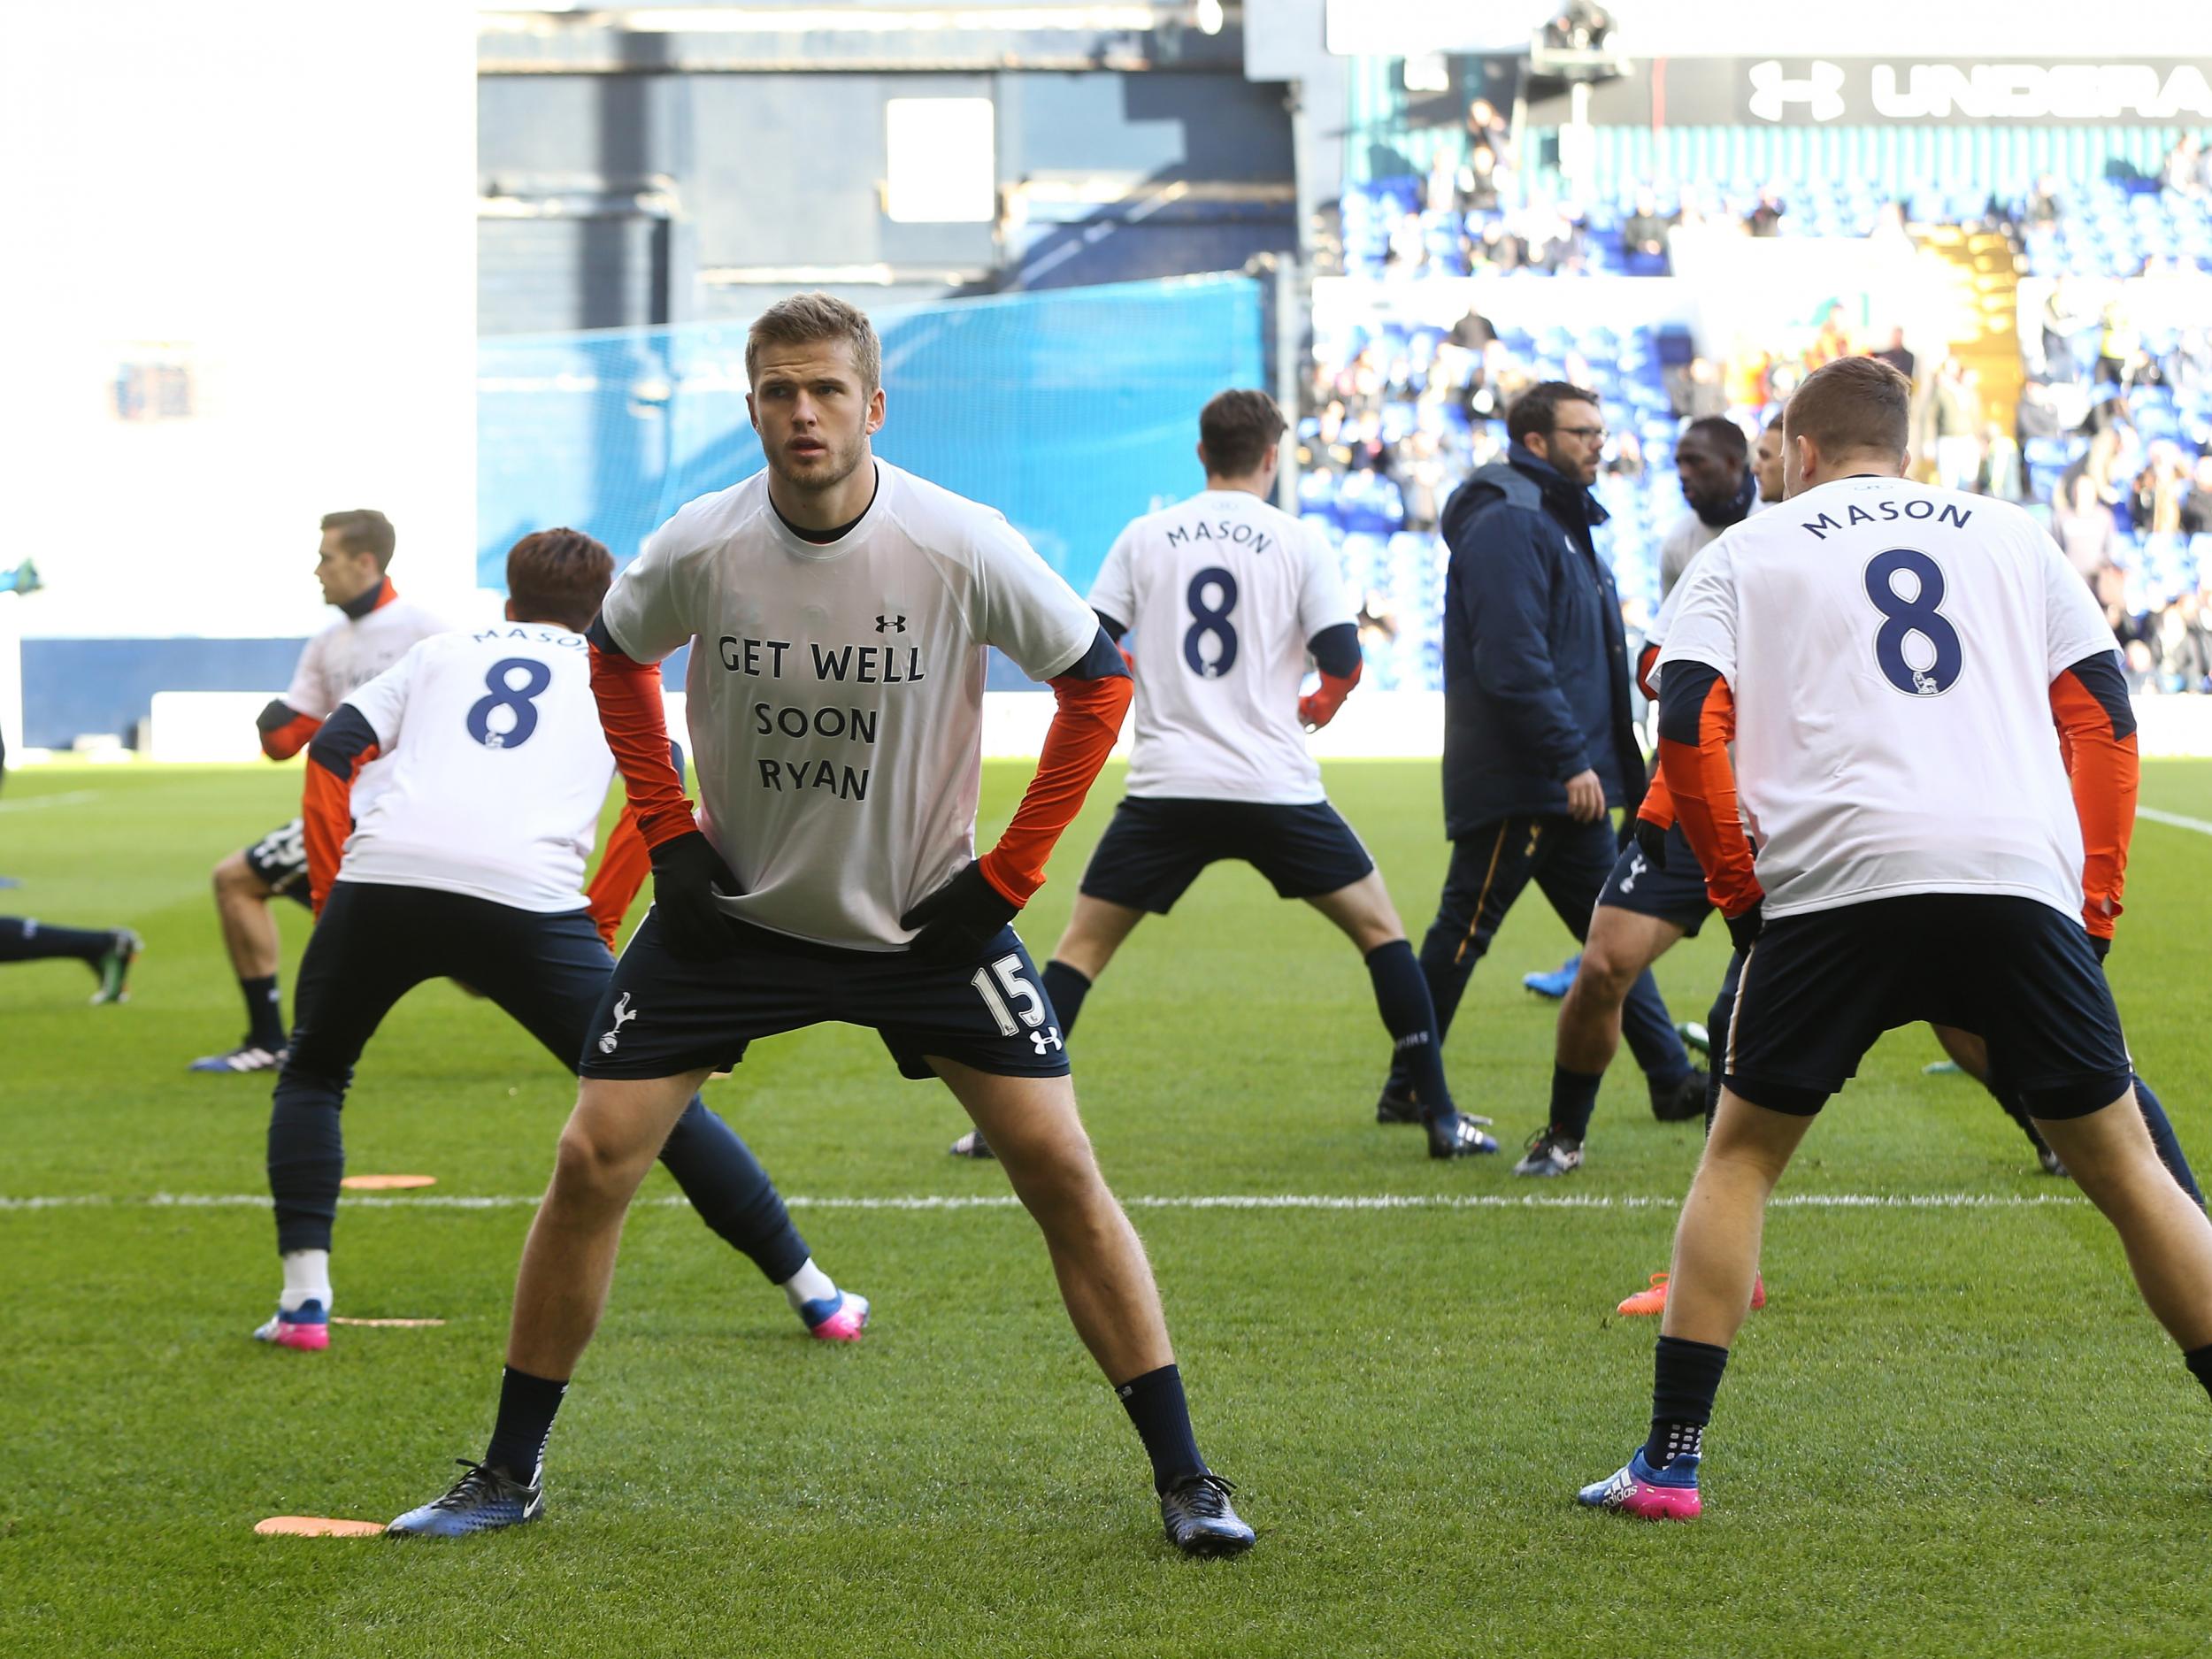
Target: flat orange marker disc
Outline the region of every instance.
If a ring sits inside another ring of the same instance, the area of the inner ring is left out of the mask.
[[[257,1534],[311,1537],[355,1537],[381,1535],[386,1530],[384,1524],[362,1520],[290,1516],[268,1517],[256,1524],[254,1530]]]
[[[425,1328],[443,1326],[447,1322],[440,1318],[360,1318],[333,1316],[327,1322],[334,1325],[365,1327],[392,1328]]]
[[[436,1185],[436,1177],[422,1174],[373,1174],[344,1177],[342,1180],[342,1187],[348,1190],[363,1191],[382,1191],[427,1187]]]

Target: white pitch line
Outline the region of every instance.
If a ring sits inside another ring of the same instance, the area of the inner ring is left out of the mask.
[[[2212,836],[2212,822],[2138,804],[2137,816],[2164,825]]]
[[[1673,1194],[1220,1194],[1142,1195],[1122,1199],[1125,1208],[1139,1210],[1277,1210],[1317,1211],[1460,1210],[1674,1210],[1682,1201]],[[2082,1206],[2086,1201],[2076,1194],[2023,1194],[1955,1192],[1925,1194],[1805,1194],[1778,1196],[1773,1208],[1817,1210],[1890,1209],[1919,1210],[2005,1210]],[[0,1195],[0,1212],[27,1212],[88,1208],[267,1209],[273,1201],[265,1194]],[[1019,1201],[1010,1194],[962,1195],[788,1196],[784,1202],[794,1210],[909,1212],[1016,1210]],[[478,1210],[534,1208],[541,1201],[537,1194],[345,1194],[345,1207]],[[640,1207],[689,1207],[681,1195],[641,1200]]]
[[[99,792],[85,790],[0,801],[0,813],[20,812],[88,803],[99,799]]]

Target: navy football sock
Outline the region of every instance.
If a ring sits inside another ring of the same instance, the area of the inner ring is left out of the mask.
[[[511,1366],[504,1367],[497,1419],[483,1462],[526,1484],[534,1479],[540,1467],[552,1425],[568,1383],[537,1378]]]
[[[2189,1351],[2185,1356],[2185,1363],[2191,1372],[2206,1388],[2208,1394],[2212,1394],[2212,1343]]]
[[[113,948],[116,936],[112,931],[96,931],[53,926],[30,918],[0,918],[0,962],[15,962],[69,957],[96,964]]]
[[[774,1185],[746,1143],[695,1094],[673,1126],[659,1156],[702,1220],[720,1237],[749,1257],[772,1284],[781,1285],[800,1271],[810,1256]]]
[[[2184,1190],[2201,1208],[2205,1199],[2162,1106],[2148,1085],[2139,1075],[2133,1079],[2138,1106],[2160,1158]]]
[[[1701,1433],[1709,1422],[1712,1406],[1729,1355],[1728,1348],[1663,1335],[1658,1340],[1655,1362],[1654,1402],[1649,1435],[1645,1447],[1646,1462],[1655,1470],[1663,1469],[1673,1456],[1701,1455]]]
[[[1041,974],[1043,988],[1058,1020],[1060,1033],[1064,1041],[1070,1037],[1093,981],[1074,968],[1056,958],[1048,962]]]
[[[1432,1120],[1455,1109],[1441,1063],[1441,1036],[1426,977],[1408,941],[1398,939],[1377,947],[1364,956],[1379,1011],[1394,1043],[1393,1084],[1402,1078],[1423,1109],[1425,1118]]]
[[[249,1016],[248,1045],[273,1051],[285,1047],[285,1032],[281,1017],[278,977],[274,975],[240,978],[239,982]]]
[[[1552,1084],[1549,1124],[1551,1129],[1579,1141],[1585,1139],[1604,1074],[1580,1073],[1555,1064]]]
[[[296,1064],[287,1064],[275,1087],[266,1139],[266,1167],[274,1208],[280,1254],[306,1249],[329,1250],[345,1164],[342,1123],[344,1079],[318,1076]]]
[[[1197,1448],[1178,1366],[1171,1363],[1117,1386],[1115,1390],[1143,1443],[1153,1467],[1156,1489],[1164,1492],[1179,1479],[1207,1472],[1207,1466]]]

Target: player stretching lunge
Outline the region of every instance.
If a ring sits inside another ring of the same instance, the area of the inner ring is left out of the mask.
[[[1168,1536],[1187,1553],[1233,1554],[1254,1540],[1197,1450],[1149,1266],[1135,1234],[1100,1175],[1078,1115],[1058,1020],[1010,921],[1042,880],[1047,856],[1110,751],[1132,692],[1120,657],[1087,608],[998,515],[873,458],[869,440],[885,419],[879,342],[865,316],[832,297],[809,294],[771,307],[748,335],[749,405],[767,469],[680,511],[616,583],[591,631],[594,692],[653,857],[656,903],[617,965],[549,1188],[524,1252],[497,1419],[484,1462],[443,1498],[393,1522],[393,1532],[457,1534],[534,1519],[542,1511],[541,1459],[559,1401],[603,1309],[626,1206],[671,1125],[709,1071],[738,1063],[750,1040],[834,1019],[875,1027],[908,1078],[941,1077],[995,1148],[1047,1242],[1072,1321],[1126,1408],[1150,1456]],[[1034,779],[997,847],[972,856],[987,645],[1053,686],[1058,706]],[[667,757],[657,662],[689,642],[688,708],[702,802],[696,820]]]
[[[1886,363],[1845,357],[1809,376],[1785,411],[1786,506],[1729,532],[1694,572],[1660,660],[1662,772],[1719,906],[1744,952],[1717,1115],[1681,1216],[1655,1364],[1650,1435],[1624,1468],[1579,1493],[1580,1502],[1649,1518],[1695,1517],[1702,1432],[1755,1279],[1765,1202],[1815,1116],[1884,1030],[1924,1018],[1979,1033],[1998,1073],[2016,1081],[2040,1132],[2119,1233],[2146,1302],[2212,1391],[2212,1224],[2162,1166],[2136,1107],[2131,1065],[2101,963],[2116,918],[2138,780],[2133,716],[2102,613],[2044,532],[2013,505],[1902,481],[1911,388]]]
[[[597,541],[565,527],[524,536],[508,556],[508,625],[434,636],[342,703],[310,743],[304,835],[319,921],[303,961],[296,1029],[273,1098],[267,1152],[284,1282],[278,1313],[254,1334],[280,1347],[317,1351],[327,1346],[332,1231],[343,1169],[341,1111],[355,1064],[388,1010],[417,983],[449,975],[490,998],[572,1069],[603,1027],[595,1021],[614,960],[608,947],[648,867],[641,838],[627,818],[611,841],[588,904],[579,889],[614,767],[591,692],[584,636],[612,577],[613,559]],[[694,1095],[657,1151],[705,1223],[755,1262],[818,1338],[856,1340],[869,1314],[865,1299],[840,1291],[812,1262],[775,1188],[743,1142]],[[352,780],[380,756],[384,787],[365,802]]]
[[[401,599],[387,573],[396,541],[393,526],[380,511],[355,510],[324,515],[315,574],[326,603],[341,610],[342,617],[307,641],[288,689],[257,717],[261,747],[270,759],[287,760],[305,747],[331,711],[350,693],[396,662],[416,641],[442,630],[449,625],[417,603]],[[282,1064],[285,1036],[278,984],[280,940],[267,902],[277,896],[309,902],[308,872],[300,819],[296,818],[218,863],[211,877],[224,939],[249,1015],[247,1033],[234,1049],[196,1059],[188,1069],[197,1072],[242,1073],[274,1069]],[[373,780],[360,792],[365,806]]]
[[[1146,912],[1165,915],[1208,863],[1234,857],[1253,864],[1285,898],[1303,898],[1345,932],[1366,961],[1383,1022],[1411,1069],[1432,1157],[1495,1152],[1497,1143],[1452,1106],[1429,989],[1372,858],[1326,799],[1297,726],[1326,725],[1361,677],[1361,649],[1333,553],[1317,535],[1271,504],[1285,419],[1262,391],[1231,390],[1214,397],[1201,414],[1198,453],[1208,487],[1192,500],[1133,521],[1112,546],[1090,598],[1108,634],[1118,640],[1133,625],[1137,697],[1128,792],[1087,868],[1071,919],[1044,972],[1044,987],[1068,1036],[1090,987]],[[1321,672],[1320,688],[1301,700],[1297,692],[1309,651]],[[991,1156],[980,1130],[954,1143],[955,1154]]]

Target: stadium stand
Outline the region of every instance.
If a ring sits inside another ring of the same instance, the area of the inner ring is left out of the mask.
[[[1399,321],[1379,297],[1394,284],[1475,278],[1668,276],[1668,233],[1678,226],[1730,226],[1755,237],[1870,239],[1950,249],[1966,273],[1997,263],[2018,291],[2018,363],[1933,357],[1921,363],[1917,447],[1945,477],[2032,504],[2104,600],[2137,689],[2212,693],[2212,343],[2201,283],[2212,271],[2212,153],[2185,133],[2157,152],[2136,132],[2079,157],[2025,149],[1963,152],[1953,172],[1911,174],[1932,140],[1832,134],[1800,156],[1740,135],[1678,134],[1676,160],[1708,163],[1694,186],[1629,168],[1671,159],[1616,141],[1593,188],[1570,192],[1554,173],[1516,174],[1509,151],[1438,149],[1427,171],[1348,180],[1340,205],[1342,271],[1377,298],[1370,315],[1317,331],[1300,439],[1300,507],[1342,550],[1348,579],[1362,594],[1370,671],[1384,687],[1436,687],[1443,554],[1433,528],[1443,502],[1465,474],[1503,449],[1503,409],[1518,387],[1556,376],[1596,388],[1614,436],[1598,495],[1614,518],[1599,534],[1632,619],[1657,602],[1656,544],[1684,506],[1673,478],[1673,436],[1687,418],[1724,412],[1754,430],[1802,372],[1841,350],[1881,348],[1832,319],[1816,338],[1707,360],[1679,327],[1494,327],[1472,316],[1456,330]],[[1826,150],[1857,142],[1883,165],[1827,167]],[[1798,165],[1769,177],[1752,169],[1781,157]],[[2029,160],[2072,168],[2021,175]]]

